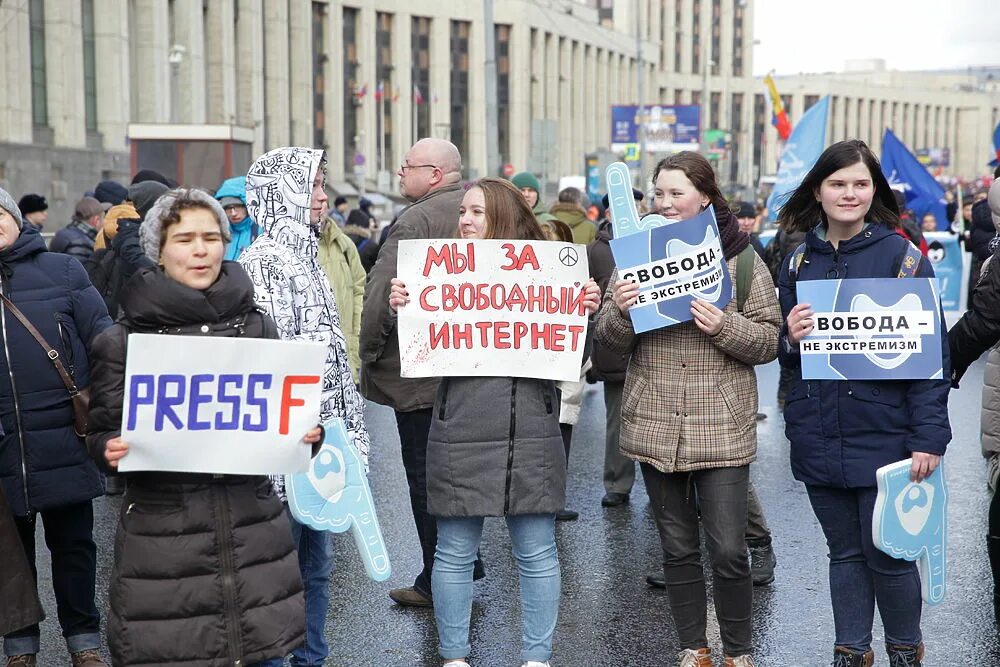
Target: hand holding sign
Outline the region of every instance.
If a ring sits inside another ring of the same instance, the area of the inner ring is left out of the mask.
[[[351,530],[368,575],[375,581],[384,581],[390,576],[391,567],[375,510],[372,496],[360,455],[350,440],[342,420],[338,419],[326,424],[326,439],[320,451],[313,460],[308,472],[285,477],[289,508],[296,520],[317,530],[340,532]]]
[[[917,562],[922,585],[922,598],[929,604],[938,604],[943,600],[945,592],[947,517],[947,494],[942,465],[921,481],[911,481],[913,465],[910,459],[881,467],[876,473],[878,491],[872,523],[872,535],[875,546],[892,557]]]

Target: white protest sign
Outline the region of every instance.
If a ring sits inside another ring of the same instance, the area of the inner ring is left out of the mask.
[[[397,272],[409,294],[409,303],[397,311],[402,377],[471,376],[509,376],[574,381],[579,379],[588,320],[583,304],[585,284],[589,277],[586,249],[583,245],[542,241],[461,240],[408,240],[400,241]]]
[[[302,442],[302,437],[318,424],[325,346],[317,343],[241,338],[133,334],[129,335],[124,387],[122,438],[129,446],[129,453],[119,461],[119,471],[163,471],[229,474],[304,473],[309,467],[312,448]]]

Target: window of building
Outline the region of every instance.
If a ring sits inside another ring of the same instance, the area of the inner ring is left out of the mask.
[[[48,126],[48,120],[46,70],[44,17],[44,0],[29,0],[29,28],[31,73],[32,107],[32,121],[35,126]]]
[[[711,73],[718,76],[721,56],[721,0],[713,0],[712,15],[711,46],[711,50],[708,57],[711,64]]]
[[[770,172],[764,166],[763,148],[763,141],[766,137],[765,130],[770,117],[769,110],[769,101],[765,103],[765,96],[762,94],[755,94],[753,100],[753,137],[761,137],[761,141],[755,142],[753,148],[753,163],[758,169],[758,174],[766,174]]]
[[[343,93],[344,105],[343,135],[344,141],[344,165],[345,173],[352,173],[356,156],[360,151],[357,120],[358,107],[361,102],[360,96],[365,85],[357,80],[359,65],[357,34],[358,9],[344,7],[343,12],[343,47],[344,51],[343,70],[344,89]]]
[[[743,103],[744,97],[742,93],[735,93],[731,96],[730,119],[729,125],[733,140],[730,144],[730,154],[729,159],[730,169],[729,180],[735,183],[739,178],[740,152],[740,146],[742,142],[743,134],[742,130],[743,114]]]
[[[501,164],[506,164],[510,162],[511,155],[510,150],[510,41],[512,29],[511,25],[496,25],[497,100],[498,110],[498,147]]]
[[[451,64],[450,81],[450,133],[451,141],[459,150],[461,155],[466,155],[468,151],[468,114],[469,92],[469,62],[468,55],[469,49],[470,23],[465,21],[454,21],[450,21],[450,60]]]
[[[431,19],[426,17],[413,17],[411,21],[412,25],[411,52],[412,68],[411,75],[413,86],[411,93],[414,106],[414,139],[430,137],[430,45]]]
[[[739,77],[743,76],[744,70],[743,52],[744,48],[744,35],[745,9],[742,3],[737,2],[734,7],[733,60],[732,64],[733,76]]]
[[[94,0],[82,0],[82,24],[83,68],[85,127],[88,132],[97,132],[97,97],[96,64],[94,28]]]
[[[721,93],[717,92],[712,92],[710,96],[710,118],[711,120],[710,127],[714,129],[721,128],[720,120],[721,100]]]
[[[680,0],[675,0],[674,21],[674,70],[677,74],[681,72],[681,64],[683,49],[683,39],[684,35],[682,27],[682,4]]]
[[[318,2],[312,2],[312,17],[313,61],[312,65],[313,91],[313,146],[327,149],[326,138],[325,109],[325,64],[327,60],[325,49],[325,30],[327,4]]]
[[[805,95],[803,99],[804,107],[803,112],[805,112],[819,101],[820,97],[819,95]]]
[[[389,170],[391,165],[395,164],[392,158],[393,117],[392,113],[393,105],[392,53],[391,48],[393,14],[378,11],[376,15],[376,97],[379,113],[376,121],[377,135],[380,139],[379,154],[379,170]]]
[[[694,0],[693,5],[692,28],[692,60],[691,73],[697,74],[701,74],[701,18],[700,14],[701,4],[698,0]]]

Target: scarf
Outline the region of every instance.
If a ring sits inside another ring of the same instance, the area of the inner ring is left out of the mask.
[[[724,255],[727,260],[736,256],[746,248],[750,242],[749,235],[740,231],[736,215],[727,207],[714,209]]]

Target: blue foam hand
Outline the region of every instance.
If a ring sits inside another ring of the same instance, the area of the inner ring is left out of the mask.
[[[389,578],[392,569],[377,517],[372,496],[360,454],[350,440],[342,420],[336,419],[325,425],[325,440],[319,452],[313,459],[308,472],[286,476],[286,491],[290,510],[297,521],[314,529],[335,532],[351,531],[369,577],[376,581],[383,581]]]
[[[947,495],[942,462],[930,477],[919,483],[909,481],[911,459],[879,468],[876,474],[878,492],[872,524],[873,540],[876,547],[893,557],[917,562],[922,585],[922,597],[927,604],[936,605],[943,600],[946,588]]]
[[[617,162],[608,166],[606,170],[606,180],[608,191],[609,205],[615,238],[619,238],[665,225],[672,221],[657,214],[649,215],[640,219],[633,195],[631,181],[631,175],[626,164],[622,162]]]

